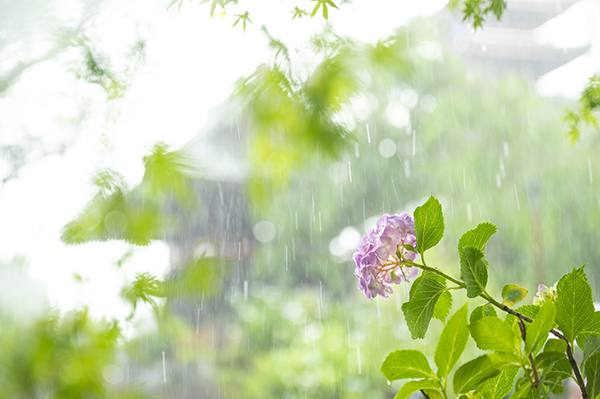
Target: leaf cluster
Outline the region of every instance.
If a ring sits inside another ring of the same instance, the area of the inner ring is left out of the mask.
[[[568,110],[563,120],[567,123],[568,127],[567,134],[571,139],[573,143],[578,140],[581,134],[581,129],[582,125],[587,126],[591,125],[595,128],[598,128],[598,112],[600,109],[600,76],[593,75],[585,86],[579,100],[579,106],[577,110]]]
[[[133,191],[129,191],[121,175],[110,169],[101,170],[92,178],[92,183],[97,189],[97,193],[78,216],[63,227],[61,240],[68,244],[80,244],[93,241],[121,240],[133,245],[148,245],[151,241],[170,231],[176,223],[174,214],[169,214],[163,211],[163,206],[174,203],[187,209],[192,209],[197,201],[193,191],[192,174],[195,169],[193,165],[181,151],[169,151],[166,145],[158,143],[144,159],[145,172],[141,184]]]
[[[417,243],[413,249],[421,255],[422,264],[408,261],[411,266],[423,268],[424,272],[412,285],[408,301],[401,306],[413,339],[424,338],[431,320],[438,314],[443,323],[453,301],[447,282],[455,283],[457,289],[465,289],[467,298],[483,298],[487,303],[475,308],[468,318],[468,302],[452,315],[444,327],[435,352],[437,371],[433,372],[424,354],[413,350],[402,350],[390,353],[382,365],[382,372],[391,381],[402,379],[420,379],[405,384],[395,398],[405,398],[419,389],[428,397],[446,397],[446,386],[450,373],[463,352],[470,334],[479,349],[490,352],[465,363],[454,372],[453,385],[455,395],[474,394],[486,399],[501,399],[512,391],[511,399],[530,398],[546,398],[550,393],[559,394],[563,391],[562,380],[572,378],[594,399],[600,392],[600,332],[599,313],[594,310],[592,291],[582,266],[563,276],[558,283],[556,301],[549,299],[539,305],[528,305],[512,310],[512,306],[526,297],[528,291],[515,284],[507,284],[502,290],[502,303],[495,301],[486,290],[488,278],[488,263],[484,256],[486,243],[497,230],[492,223],[483,223],[463,234],[458,243],[460,258],[461,279],[456,279],[425,263],[424,253],[439,243],[443,236],[445,226],[441,205],[433,195],[414,212]],[[575,343],[584,351],[582,366],[587,381],[585,385],[572,353]],[[505,319],[499,318],[496,308],[506,312]],[[555,335],[558,339],[549,339],[549,333]],[[523,376],[515,380],[520,369]],[[450,297],[441,300],[446,293]]]
[[[474,29],[482,28],[487,16],[491,13],[496,17],[498,21],[500,20],[504,11],[506,4],[504,0],[450,0],[448,6],[451,10],[460,9],[464,15],[463,20],[471,23]]]

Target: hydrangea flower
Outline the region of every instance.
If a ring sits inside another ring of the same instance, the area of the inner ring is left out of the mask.
[[[548,287],[543,284],[539,284],[538,288],[538,292],[534,298],[533,303],[535,305],[541,306],[545,302],[548,300],[556,301],[557,295],[556,287],[558,283],[555,283],[552,287]]]
[[[363,236],[361,242],[358,246],[358,252],[354,253],[353,258],[356,265],[355,274],[359,281],[357,288],[364,291],[366,297],[372,300],[378,295],[387,299],[393,292],[391,285],[409,281],[418,276],[419,269],[415,267],[409,267],[402,265],[402,259],[398,259],[397,250],[405,258],[413,261],[420,256],[416,253],[406,249],[401,245],[416,245],[416,239],[413,218],[405,212],[393,215],[385,214],[377,220],[376,227]]]

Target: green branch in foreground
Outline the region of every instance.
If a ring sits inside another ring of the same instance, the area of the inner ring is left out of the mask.
[[[589,399],[585,383],[578,366],[573,356],[571,344],[567,338],[560,332],[553,328],[549,331],[556,337],[563,340],[567,343],[567,356],[571,365],[582,394],[582,399]],[[461,288],[466,288],[466,283],[447,274],[437,268],[425,265],[419,264],[407,259],[403,255],[401,263],[407,266],[414,267],[437,274],[456,284]],[[513,315],[524,321],[531,323],[532,319],[504,305],[493,298],[484,290],[479,296],[499,309],[505,312]]]

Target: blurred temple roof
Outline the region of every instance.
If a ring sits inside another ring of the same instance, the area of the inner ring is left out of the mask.
[[[462,15],[458,12],[450,15],[447,10],[439,14],[447,20],[443,39],[447,45],[458,53],[471,66],[482,69],[487,74],[496,75],[508,72],[520,72],[533,81],[588,53],[591,47],[591,39],[571,34],[571,28],[576,29],[582,18],[569,18],[573,8],[579,8],[588,1],[577,2],[562,0],[508,0],[506,9],[500,21],[496,20],[495,16],[489,15],[482,28],[474,32],[471,26],[462,21]]]

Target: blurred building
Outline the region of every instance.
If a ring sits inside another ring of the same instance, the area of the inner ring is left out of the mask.
[[[565,32],[549,31],[546,26],[555,24],[556,19],[573,6],[573,1],[563,0],[509,0],[500,22],[491,12],[481,28],[476,31],[469,25],[462,21],[462,15],[458,12],[451,15],[445,10],[438,16],[446,20],[443,38],[447,46],[458,52],[468,65],[481,69],[487,74],[494,75],[517,71],[535,82],[540,77],[585,54],[590,50],[590,44],[584,40],[559,41],[555,40],[557,35],[564,35]]]

